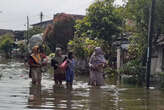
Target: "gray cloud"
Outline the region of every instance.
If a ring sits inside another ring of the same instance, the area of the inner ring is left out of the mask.
[[[39,22],[39,13],[42,11],[45,16],[44,15],[44,20],[51,19],[52,19],[53,15],[53,14],[62,12],[74,14],[80,14],[85,15],[86,11],[86,10],[93,1],[94,3],[94,0],[0,0],[0,28],[19,30],[25,29],[24,23],[25,25],[26,21],[26,17],[29,16],[31,25],[33,23]]]

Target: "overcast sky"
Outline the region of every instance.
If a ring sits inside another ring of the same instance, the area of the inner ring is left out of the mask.
[[[44,16],[43,20],[53,19],[53,14],[58,13],[64,12],[65,13],[76,14],[80,14],[85,15],[86,11],[90,4],[94,2],[94,0],[0,0],[0,29],[6,29],[21,30],[25,29],[26,19],[27,16],[29,16],[30,24],[36,23],[40,21],[40,16],[39,16],[41,11],[43,12]],[[121,0],[118,0],[118,2],[119,4]]]

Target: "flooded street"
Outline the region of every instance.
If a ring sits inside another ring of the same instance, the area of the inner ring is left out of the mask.
[[[41,110],[39,109],[46,110],[164,110],[164,91],[153,89],[148,91],[144,88],[125,85],[120,85],[118,86],[109,84],[100,88],[91,87],[87,85],[87,78],[83,76],[78,76],[75,81],[72,90],[66,88],[64,82],[62,87],[54,86],[53,80],[46,73],[43,78],[42,85],[41,87],[31,85],[31,81],[28,77],[28,72],[27,68],[25,68],[23,63],[22,63],[15,60],[11,61],[0,61],[0,77],[1,75],[0,84],[0,110]]]

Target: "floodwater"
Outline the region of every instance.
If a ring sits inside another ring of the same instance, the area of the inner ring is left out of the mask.
[[[72,90],[66,88],[64,82],[62,87],[55,86],[53,81],[51,75],[44,73],[42,84],[40,87],[31,85],[31,81],[28,77],[28,69],[24,67],[24,64],[15,60],[9,61],[3,60],[5,61],[0,61],[0,77],[1,75],[0,84],[0,110],[164,110],[164,92],[156,89],[152,89],[148,91],[144,88],[125,85],[113,85],[109,83],[104,86],[100,88],[96,87],[91,87],[87,85],[87,78],[83,76],[78,76],[75,81]]]

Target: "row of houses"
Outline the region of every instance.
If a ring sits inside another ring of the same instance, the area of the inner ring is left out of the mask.
[[[22,31],[16,30],[18,31],[4,29],[0,29],[0,36],[1,36],[8,33],[13,35],[14,39],[17,40],[23,40],[24,38],[24,32],[26,31]]]
[[[5,29],[0,29],[0,36],[5,34],[8,33],[13,34],[15,41],[24,40],[25,38],[24,39],[24,34],[25,30],[23,31],[15,30],[17,31]],[[55,22],[53,20],[59,15],[65,14],[66,13],[58,13],[54,15],[53,18],[53,19],[48,20],[41,22],[30,25],[33,27],[38,27],[44,29],[49,25],[51,25]],[[68,14],[66,15],[73,16],[71,17],[75,20],[81,19],[85,16],[81,15],[72,14]]]
[[[54,15],[53,18],[53,19],[41,22],[30,25],[33,27],[39,27],[44,29],[49,25],[54,23],[54,19],[58,16],[66,13],[58,13]],[[71,14],[67,14],[67,15],[72,17],[74,20],[82,19],[85,17],[83,15]]]
[[[152,52],[151,61],[151,74],[156,74],[164,72],[164,36],[162,33],[155,42],[153,42]],[[128,37],[126,37],[131,35],[125,34],[128,36],[123,37],[120,39],[118,39],[117,44],[117,68],[118,70],[123,67],[124,64],[127,63],[128,51],[129,42],[128,41]],[[146,62],[146,59],[145,60]]]

